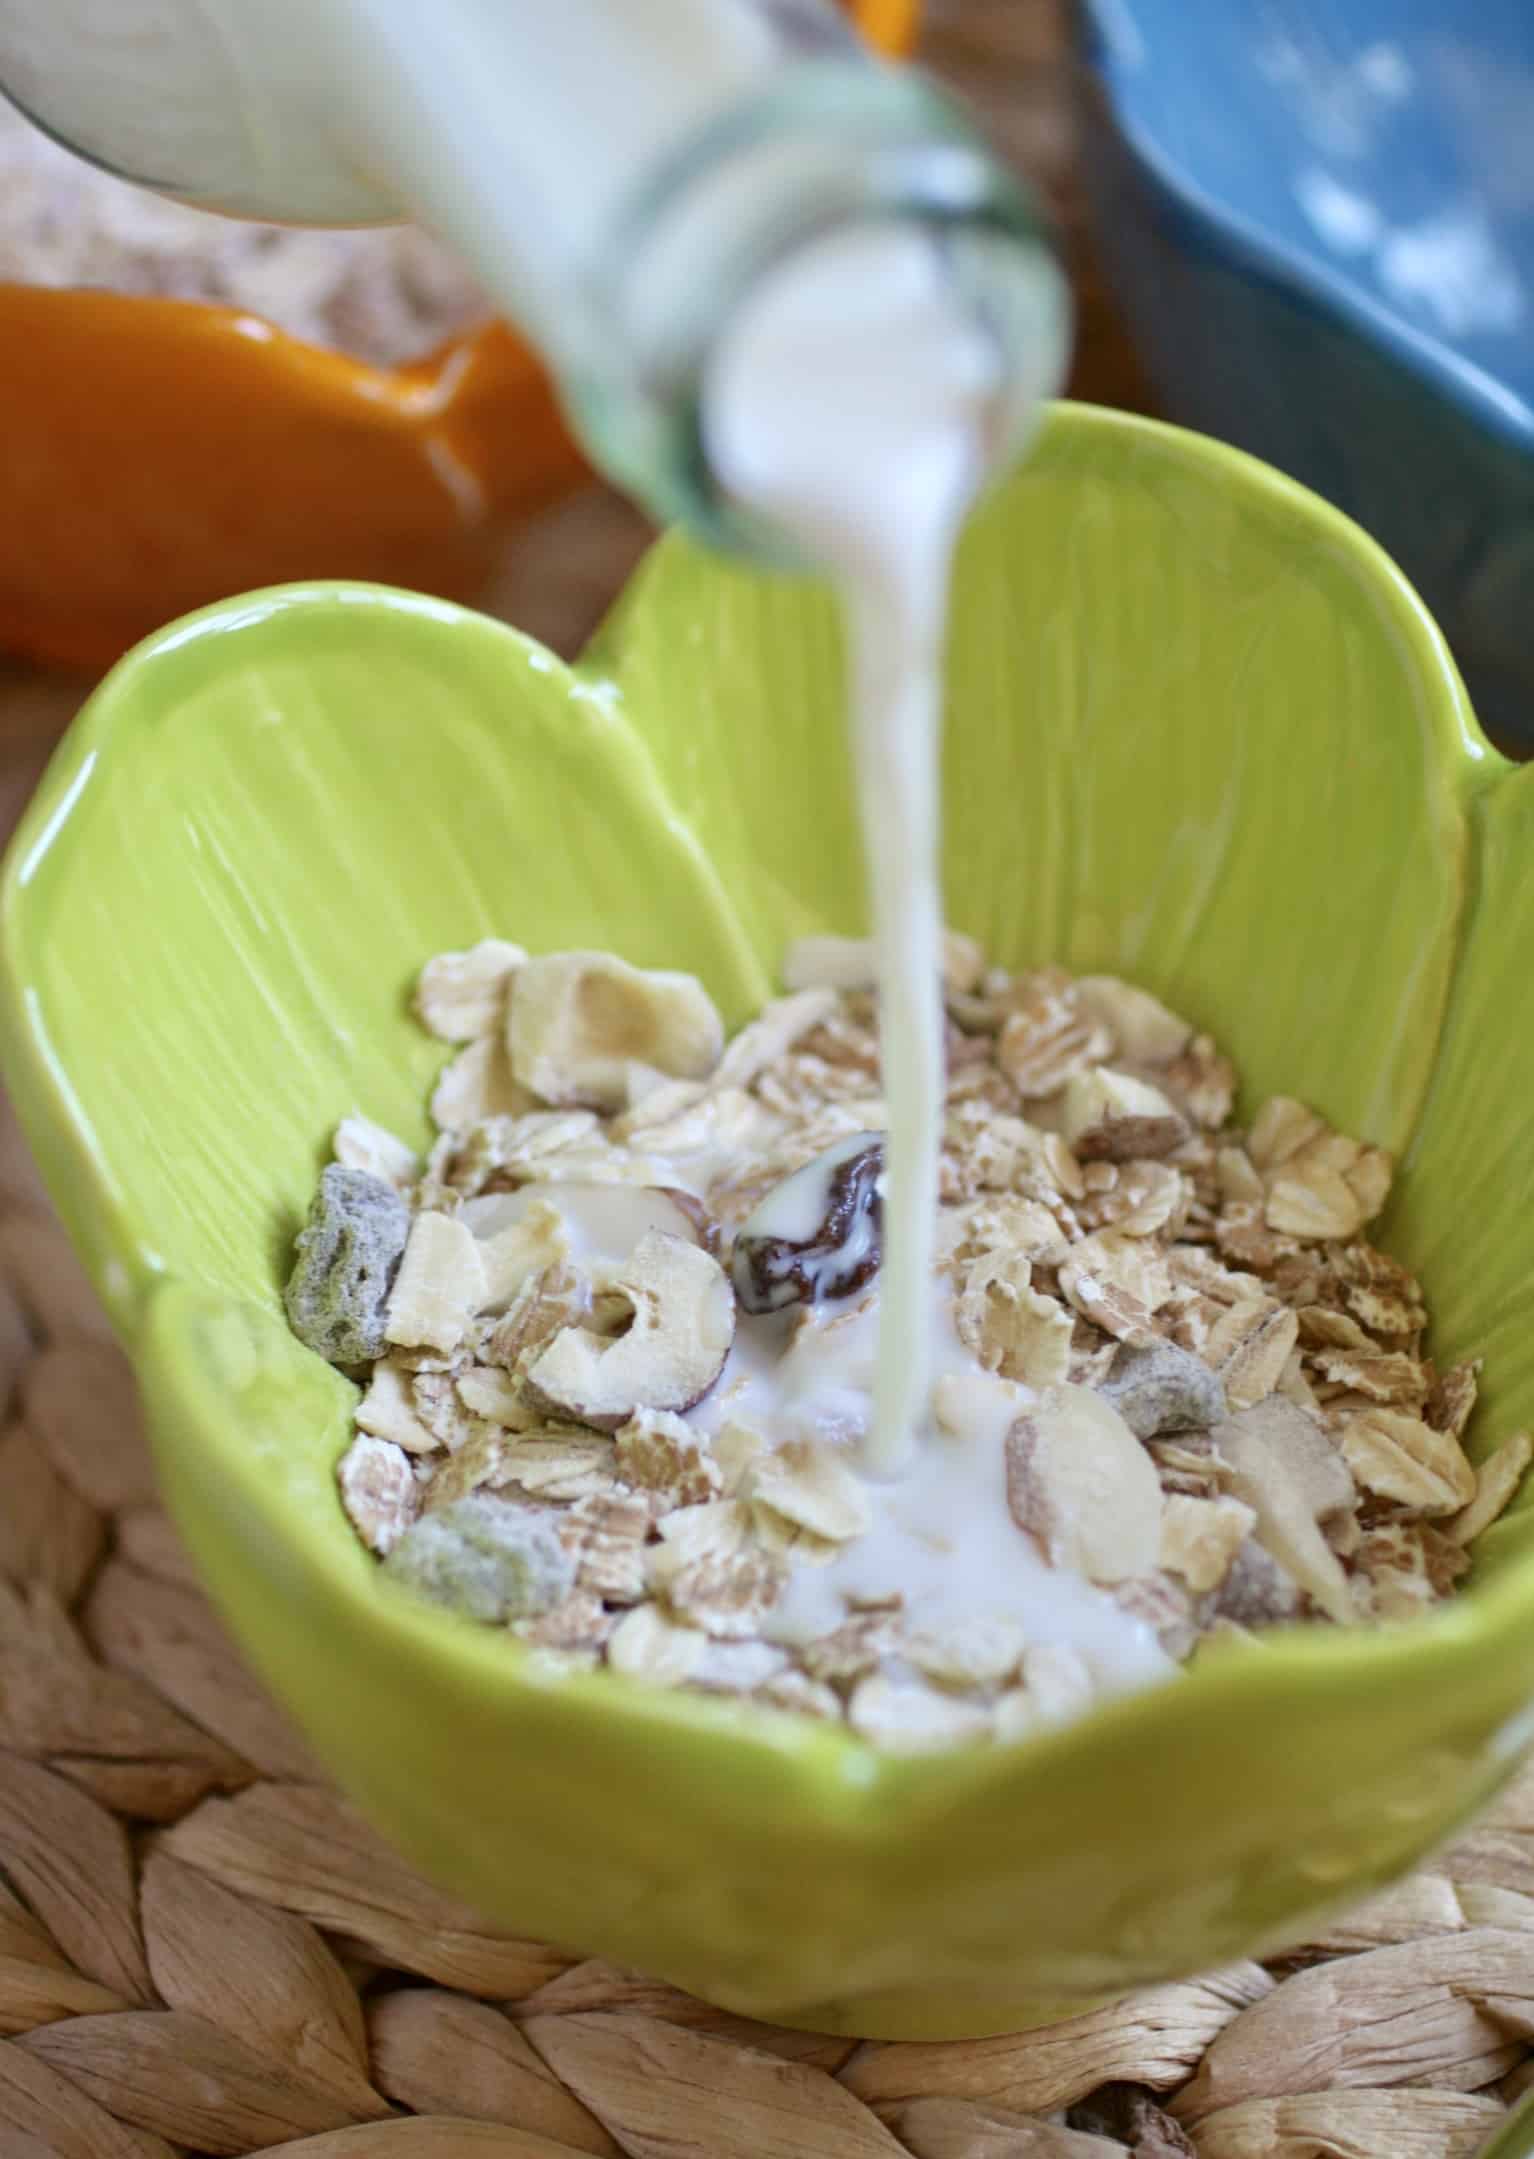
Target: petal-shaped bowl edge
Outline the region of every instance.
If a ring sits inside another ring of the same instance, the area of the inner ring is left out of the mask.
[[[602,1673],[547,1680],[501,1640],[377,1592],[369,1567],[328,1520],[291,1519],[269,1477],[263,1436],[279,1445],[295,1349],[274,1317],[163,1276],[121,1201],[49,1038],[25,889],[40,860],[67,841],[80,800],[112,756],[124,678],[283,610],[354,602],[428,613],[526,660],[528,641],[441,604],[373,588],[290,587],[215,606],[149,639],[97,693],[56,758],[8,856],[4,893],[5,1071],[62,1212],[132,1352],[154,1412],[167,1488],[200,1557],[212,1549],[210,1518],[233,1515],[270,1562],[263,1593],[291,1596],[322,1664],[326,1643],[359,1629],[395,1676],[404,1732],[412,1701],[450,1701],[471,1728],[512,1710],[524,1764],[547,1741],[568,1777],[572,1744],[603,1794],[639,1758],[651,1779],[646,1805],[687,1808],[689,1792],[710,1784],[739,1844],[792,1868],[807,1836],[826,1874],[822,1937],[899,1898],[917,1935],[935,1906],[964,1900],[963,1822],[1056,1840],[1064,1899],[1086,1893],[1070,1868],[1083,1843],[1121,1841],[1125,1790],[1147,1820],[1183,1803],[1183,1786],[1165,1767],[1196,1753],[1202,1775],[1238,1809],[1264,1803],[1234,1738],[1260,1718],[1270,1730],[1306,1730],[1317,1760],[1311,1796],[1330,1828],[1284,1856],[1279,1826],[1264,1882],[1222,1880],[1220,1824],[1189,1824],[1186,1874],[1157,1896],[1136,1892],[1134,1924],[1097,1968],[1081,1956],[1046,2000],[1022,1987],[1005,2002],[939,1969],[932,1983],[948,1997],[922,2006],[871,1968],[845,1987],[829,1961],[809,1953],[789,1977],[735,1965],[722,1945],[713,1967],[656,1938],[654,1911],[613,1912],[590,1928],[590,1946],[654,1966],[734,2007],[852,2030],[927,2037],[1007,2027],[1160,1974],[1189,1902],[1205,1904],[1195,1929],[1206,1957],[1244,1950],[1292,1929],[1298,1912],[1323,1907],[1398,1872],[1498,1783],[1531,1735],[1519,1646],[1534,1625],[1534,1557],[1505,1568],[1434,1618],[1394,1632],[1290,1632],[1251,1652],[1219,1656],[1171,1691],[1114,1705],[1068,1731],[1006,1749],[909,1760],[880,1755],[844,1734],[692,1698],[651,1695]],[[1152,435],[1289,505],[1317,537],[1369,552],[1394,629],[1436,691],[1436,757],[1475,829],[1478,807],[1503,764],[1480,736],[1436,629],[1387,560],[1336,512],[1237,452],[1140,421],[1076,407],[1052,427]],[[311,1703],[304,1718],[321,1752],[416,1857],[484,1891],[494,1854],[433,1854],[429,1823],[317,1727]],[[1373,1746],[1411,1769],[1388,1821],[1374,1792],[1356,1810],[1328,1786],[1327,1762],[1341,1757],[1361,1698],[1373,1704]],[[664,542],[577,674],[606,682],[672,541]],[[290,1692],[267,1643],[261,1599],[223,1572],[215,1584],[258,1668]],[[737,942],[733,970],[736,1017],[765,986],[757,961]],[[639,746],[621,731],[637,788],[654,787],[672,827],[685,831]],[[559,1892],[545,1908],[522,1901],[497,1916],[552,1930]],[[338,1452],[352,1391],[335,1378],[331,1423]],[[1462,958],[1478,906],[1473,872],[1458,942]],[[231,1436],[213,1461],[203,1437],[220,1429]],[[1522,800],[1529,788],[1504,775],[1500,788]]]

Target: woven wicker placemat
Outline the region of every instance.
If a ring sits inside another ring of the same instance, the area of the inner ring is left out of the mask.
[[[9,1113],[0,1111],[0,1780],[0,2154],[5,2159],[147,2159],[274,2150],[322,2159],[569,2159],[572,2153],[654,2159],[1167,2159],[1471,2159],[1534,2074],[1534,1774],[1475,1832],[1411,1881],[1267,1967],[1245,1964],[1016,2038],[924,2045],[862,2044],[745,2023],[634,1973],[492,1931],[394,1858],[328,1786],[300,1740],[245,1670],[202,1594],[157,1497],[130,1373],[47,1203]]]

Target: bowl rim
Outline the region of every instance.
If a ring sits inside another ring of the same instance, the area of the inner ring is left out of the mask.
[[[1176,1687],[1154,1687],[1107,1702],[1067,1726],[1020,1740],[909,1756],[881,1751],[849,1730],[762,1707],[643,1687],[607,1670],[557,1673],[560,1709],[641,1741],[664,1741],[719,1773],[723,1752],[742,1791],[769,1774],[781,1802],[805,1803],[832,1841],[867,1854],[898,1842],[923,1820],[1092,1746],[1117,1754],[1173,1743],[1264,1697],[1275,1710],[1389,1694],[1398,1678],[1454,1697],[1456,1720],[1485,1713],[1497,1720],[1499,1759],[1534,1739],[1534,1708],[1508,1708],[1510,1685],[1487,1668],[1534,1631],[1534,1551],[1422,1617],[1397,1626],[1335,1628],[1299,1625],[1263,1635],[1260,1645],[1212,1653]],[[210,605],[146,638],[105,677],[65,736],[15,831],[0,876],[0,1062],[31,1135],[46,1134],[51,1166],[67,1160],[71,1182],[55,1175],[59,1207],[78,1249],[107,1255],[89,1268],[150,1398],[172,1401],[199,1433],[228,1399],[227,1385],[198,1405],[210,1377],[186,1351],[185,1319],[194,1310],[255,1310],[169,1273],[118,1208],[112,1177],[50,1041],[44,1002],[32,993],[32,932],[25,888],[45,855],[70,841],[72,815],[136,724],[120,707],[147,702],[137,684],[183,650],[295,613],[377,609],[431,621],[574,680],[610,682],[621,657],[626,609],[643,598],[632,582],[581,657],[571,668],[522,633],[456,604],[386,586],[330,581],[276,586]],[[1212,438],[1133,414],[1059,401],[1046,418],[1047,431],[1154,443],[1203,468],[1315,538],[1357,557],[1429,690],[1434,746],[1461,811],[1515,767],[1482,735],[1442,634],[1413,588],[1376,542],[1340,511],[1263,462]],[[395,1592],[371,1569],[360,1575],[336,1542],[336,1522],[295,1517],[269,1480],[248,1470],[239,1496],[299,1557],[332,1625],[366,1633],[381,1664],[404,1658],[430,1673],[444,1695],[482,1701],[490,1689],[502,1710],[548,1696],[555,1677],[524,1644]]]
[[[1275,289],[1285,290],[1348,329],[1362,332],[1421,380],[1444,393],[1457,409],[1491,436],[1534,461],[1534,403],[1490,371],[1456,352],[1445,340],[1413,326],[1391,306],[1370,296],[1358,283],[1275,235],[1263,224],[1228,204],[1195,179],[1159,140],[1134,93],[1134,69],[1147,48],[1132,11],[1134,0],[1077,0],[1072,10],[1079,55],[1102,90],[1115,133],[1152,185],[1182,222],[1193,245],[1212,253],[1223,249],[1238,265]]]

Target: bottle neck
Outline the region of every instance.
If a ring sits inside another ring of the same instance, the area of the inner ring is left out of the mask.
[[[731,324],[763,283],[856,229],[895,224],[919,229],[929,240],[958,312],[994,347],[996,389],[984,416],[983,460],[994,471],[1017,452],[1040,406],[1063,383],[1071,324],[1070,292],[1039,211],[947,100],[922,79],[858,56],[802,62],[726,112],[652,172],[622,206],[594,255],[576,308],[567,315],[560,373],[573,420],[597,462],[664,520],[682,522],[715,544],[765,560],[793,561],[784,538],[730,499],[710,461],[704,412],[711,361]],[[856,280],[849,277],[844,313],[854,323],[861,303]]]

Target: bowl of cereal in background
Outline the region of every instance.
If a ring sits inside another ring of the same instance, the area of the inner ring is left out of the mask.
[[[911,1749],[808,1692],[701,1691],[652,1654],[666,1627],[641,1603],[615,1670],[508,1628],[500,1564],[476,1619],[405,1592],[358,1535],[379,1492],[336,1474],[355,1444],[363,1340],[301,1346],[282,1299],[330,1140],[386,1218],[429,1148],[427,1214],[453,1225],[463,1148],[433,1126],[535,1130],[619,1183],[596,1110],[557,1103],[581,1015],[627,1013],[624,968],[660,972],[666,1025],[580,1051],[581,1099],[636,1107],[693,1113],[711,1070],[770,1108],[784,1088],[750,1021],[778,1011],[785,949],[824,984],[867,929],[832,603],[818,587],[731,570],[674,536],[654,549],[594,647],[571,669],[507,628],[437,602],[361,585],[300,585],[215,607],[140,646],[98,690],[59,753],[8,859],[5,918],[6,1075],[65,1218],[137,1366],[170,1505],[238,1638],[339,1780],[413,1859],[503,1923],[655,1972],[734,2011],[879,2037],[984,2034],[1271,1947],[1406,1868],[1499,1785],[1533,1732],[1534,1514],[1513,1492],[1534,1410],[1521,986],[1531,785],[1484,743],[1437,630],[1386,557],[1334,510],[1239,453],[1154,423],[1065,404],[966,534],[956,579],[947,676],[944,877],[955,954],[950,1167],[1013,1155],[992,1196],[1031,1204],[1077,1173],[1078,1228],[1155,1229],[1167,1177],[1125,1175],[1109,1127],[1183,1147],[1210,1281],[1245,1276],[1288,1330],[1281,1360],[1242,1322],[1239,1371],[1363,1419],[1347,1508],[1316,1500],[1296,1563],[1359,1583],[1356,1624],[1219,1627],[1181,1674],[1055,1716],[1026,1668],[1010,1718],[958,1716]],[[657,1453],[719,1360],[719,1275],[682,1197],[638,1194],[691,1315],[672,1334]],[[530,1368],[588,1467],[632,1405],[569,1363]],[[1158,1002],[1097,988],[1079,1121],[1041,1069],[1083,1013],[1065,977],[1127,979]],[[522,1174],[484,1154],[461,1213],[500,1241],[545,1231],[515,1206]],[[865,1119],[867,1010],[841,1005],[820,1059]],[[1128,1311],[1058,1268],[1111,1379]],[[456,1416],[430,1349],[408,1368],[410,1416]],[[1112,1038],[1174,1114],[1096,1074]],[[542,962],[521,988],[522,1034],[498,1033],[507,969]],[[1449,1480],[1408,1522],[1398,1495],[1436,1464]],[[1403,1364],[1411,1413],[1388,1406]]]
[[[326,233],[231,221],[154,196],[76,160],[0,99],[0,332],[8,359],[0,431],[5,536],[0,541],[0,649],[43,663],[99,669],[173,616],[256,585],[302,577],[347,576],[401,583],[457,599],[485,600],[519,531],[590,480],[538,356],[498,320],[448,252],[413,227]],[[849,0],[849,10],[881,50],[906,51],[915,32],[913,0]]]
[[[1484,0],[1469,10],[1449,0],[1276,0],[1246,9],[1204,0],[1085,0],[1076,11],[1092,151],[1084,163],[1100,242],[1164,413],[1273,462],[1360,520],[1401,563],[1443,626],[1488,732],[1522,756],[1534,749],[1534,672],[1525,614],[1534,579],[1534,200],[1528,145],[1534,110],[1534,20],[1521,0]]]

